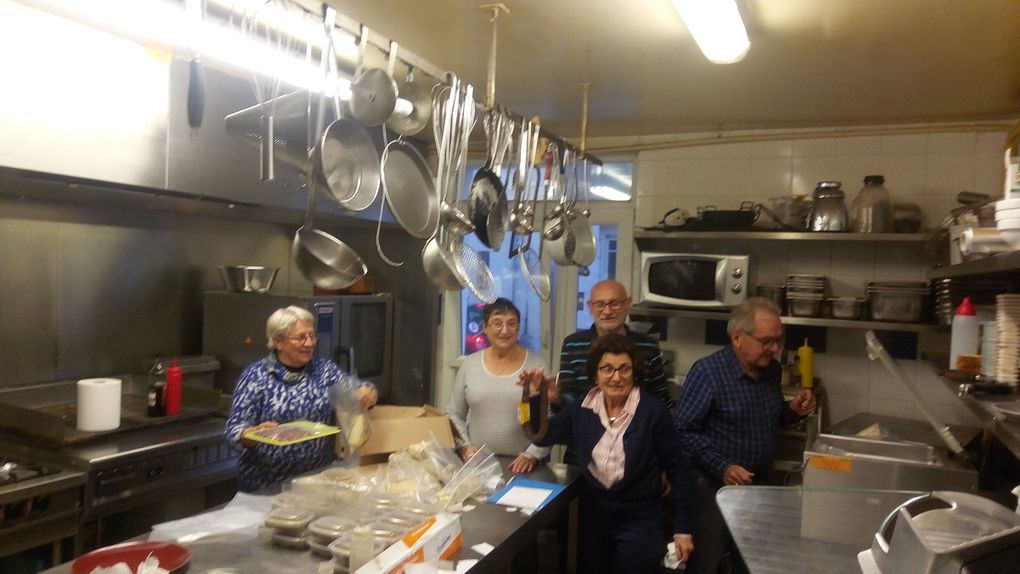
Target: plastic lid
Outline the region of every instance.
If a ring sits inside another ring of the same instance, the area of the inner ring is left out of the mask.
[[[957,308],[955,312],[955,316],[976,316],[974,308],[969,298],[970,297],[965,297],[961,303]]]
[[[885,180],[883,175],[866,175],[864,178],[864,183],[867,185],[883,185]]]

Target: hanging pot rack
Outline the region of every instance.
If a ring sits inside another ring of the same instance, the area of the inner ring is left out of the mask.
[[[417,73],[423,73],[445,84],[449,85],[449,72],[410,50],[402,44],[396,60]],[[247,6],[242,2],[234,0],[207,0],[207,16],[217,16],[225,20],[244,17]],[[596,157],[585,153],[567,139],[552,132],[543,126],[541,130],[541,136],[557,144],[562,148],[568,148],[578,153],[580,159],[585,157],[592,163],[602,166],[602,161]],[[337,11],[334,27],[338,30],[358,40],[364,28],[362,23]],[[325,9],[325,4],[309,0],[290,0],[291,4],[313,16],[316,23],[321,22]],[[389,54],[393,40],[373,30],[367,30],[365,42],[384,54]],[[356,53],[338,53],[338,66],[348,73],[352,73],[356,65]],[[480,9],[493,11],[495,17],[501,11],[507,15],[511,11],[502,3],[480,5]],[[480,110],[486,111],[499,104],[495,102],[493,94],[486,94],[486,99],[492,102],[475,102]],[[503,107],[514,121],[526,123],[529,118]],[[296,42],[306,42],[308,38],[293,38]],[[493,83],[494,78],[487,78],[489,85]],[[490,65],[490,75],[495,67]]]

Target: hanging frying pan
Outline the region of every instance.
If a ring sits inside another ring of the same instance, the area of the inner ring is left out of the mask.
[[[392,68],[395,63],[396,43],[392,41],[389,59],[389,71],[377,68],[363,69],[369,31],[366,26],[362,26],[359,41],[359,53],[358,62],[355,78],[351,85],[351,98],[349,102],[351,113],[359,122],[368,126],[377,126],[383,124],[392,114],[396,106],[397,98],[397,87],[392,77]]]
[[[380,157],[373,141],[365,129],[353,121],[342,117],[339,94],[333,93],[333,106],[336,119],[325,130],[316,149],[316,163],[324,183],[331,194],[343,207],[355,212],[364,210],[376,200],[380,185]],[[327,42],[329,76],[328,85],[336,85],[337,71],[331,33]]]
[[[387,144],[382,154],[381,167],[384,198],[395,218],[402,228],[414,237],[423,239],[431,237],[435,233],[440,214],[438,197],[432,173],[425,159],[415,147],[405,140],[399,138]]]

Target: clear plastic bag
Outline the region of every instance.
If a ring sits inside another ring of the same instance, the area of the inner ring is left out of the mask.
[[[442,507],[447,508],[463,504],[465,500],[477,494],[487,495],[504,486],[506,482],[502,472],[502,468],[492,449],[483,444],[479,449],[455,474],[438,494],[438,502]]]
[[[366,409],[362,405],[356,395],[356,391],[361,385],[360,381],[355,375],[345,374],[337,383],[330,387],[328,392],[330,400],[335,410],[337,422],[341,430],[336,440],[336,454],[341,458],[345,459],[356,453],[359,448],[366,442],[371,435],[371,420]]]

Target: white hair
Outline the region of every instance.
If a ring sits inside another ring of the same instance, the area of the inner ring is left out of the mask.
[[[314,319],[312,314],[308,309],[298,306],[292,305],[285,308],[278,309],[271,314],[267,320],[266,327],[267,347],[270,351],[274,349],[274,340],[285,336],[295,324],[302,321],[314,324]]]
[[[760,297],[752,297],[747,299],[732,310],[727,325],[727,334],[731,335],[737,331],[741,331],[750,333],[754,331],[755,327],[755,317],[758,312],[768,313],[778,317],[780,313],[778,306],[772,301],[768,299]]]

